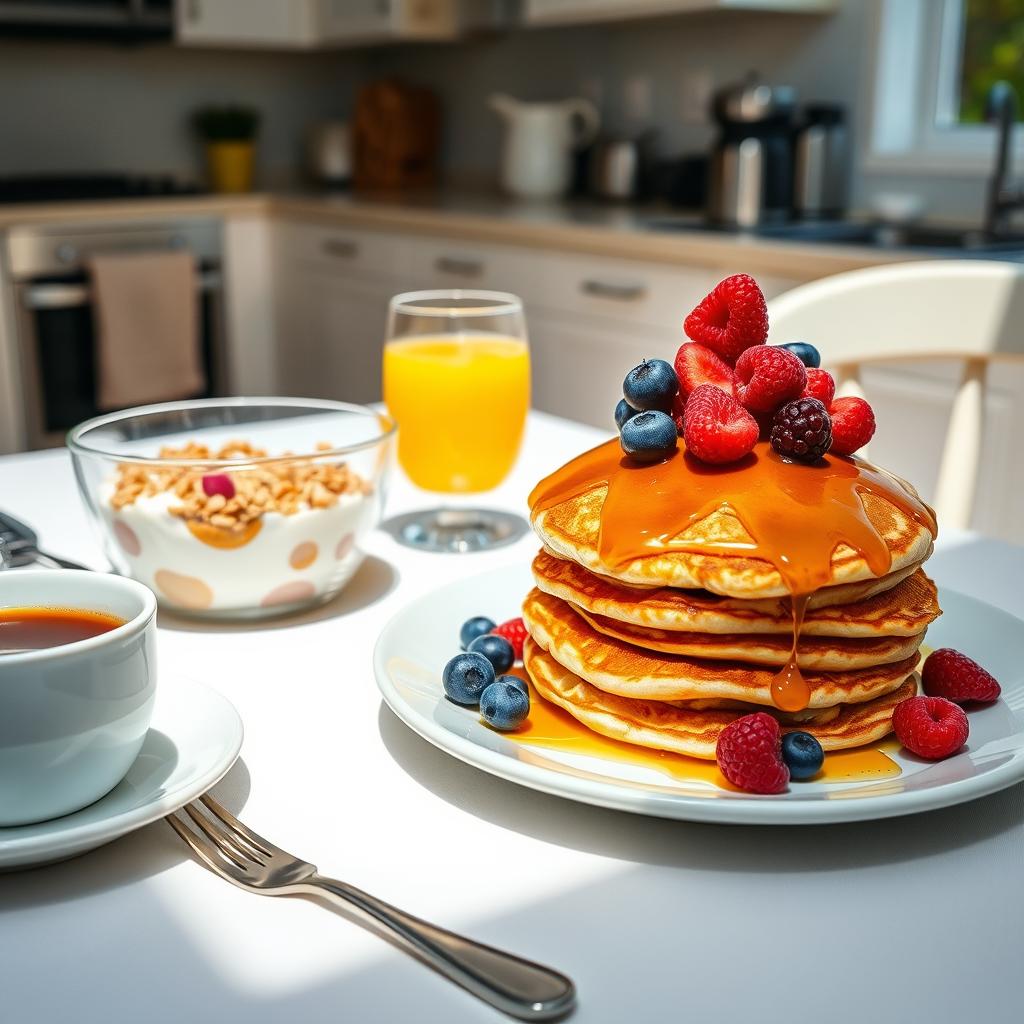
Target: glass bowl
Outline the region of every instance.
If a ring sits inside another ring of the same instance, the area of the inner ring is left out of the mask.
[[[328,600],[341,590],[362,563],[364,538],[380,521],[393,454],[395,426],[387,416],[371,408],[334,401],[285,398],[230,398],[164,403],[103,415],[73,428],[67,439],[80,491],[114,569],[153,588],[162,607],[202,617],[253,618],[284,613]]]

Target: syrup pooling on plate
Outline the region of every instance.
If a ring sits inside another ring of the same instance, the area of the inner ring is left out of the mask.
[[[528,680],[531,698],[531,711],[529,720],[519,729],[507,734],[508,738],[526,746],[587,756],[649,768],[678,782],[709,783],[728,791],[742,792],[726,780],[715,760],[702,760],[673,752],[641,747],[594,732],[562,708],[540,697],[522,670],[514,673]],[[822,769],[812,781],[854,783],[901,775],[900,766],[887,754],[898,746],[890,742],[880,746],[828,752]]]
[[[745,556],[766,561],[778,571],[793,601],[793,651],[773,686],[773,699],[780,710],[795,711],[806,707],[809,691],[796,664],[795,654],[807,596],[831,582],[831,560],[836,547],[843,543],[861,554],[875,576],[884,576],[891,568],[891,551],[866,514],[862,495],[874,494],[935,535],[937,527],[931,510],[894,477],[855,457],[828,456],[816,465],[799,465],[782,461],[763,440],[744,459],[726,466],[711,466],[680,450],[658,463],[642,465],[624,456],[617,441],[610,441],[578,457],[539,483],[528,501],[534,515],[603,485],[608,489],[601,512],[598,552],[603,562],[612,567],[674,551],[697,554]],[[729,511],[740,520],[749,539],[729,542],[680,537],[687,529],[717,510]]]

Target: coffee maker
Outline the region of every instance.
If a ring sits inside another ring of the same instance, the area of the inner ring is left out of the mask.
[[[793,193],[793,122],[796,99],[795,90],[788,86],[768,86],[752,75],[742,82],[724,87],[715,93],[712,102],[712,114],[721,129],[712,153],[708,214],[713,223],[742,228],[752,228],[764,223],[786,219],[790,216]]]

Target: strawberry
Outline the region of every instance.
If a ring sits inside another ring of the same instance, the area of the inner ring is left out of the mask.
[[[684,332],[691,340],[705,344],[730,363],[734,363],[742,352],[752,346],[765,343],[768,335],[768,315],[764,296],[755,280],[746,274],[738,274],[723,280],[697,305],[684,321]]]
[[[696,342],[688,342],[680,346],[675,358],[675,369],[680,385],[680,393],[684,399],[698,387],[703,384],[713,384],[732,397],[736,397],[736,389],[737,379],[734,371],[716,352],[706,346]]]
[[[752,450],[758,438],[759,430],[757,421],[738,401],[714,385],[704,384],[697,387],[687,399],[683,419],[683,435],[687,450],[701,461],[713,464],[729,463],[740,459]]]
[[[508,640],[512,647],[517,661],[521,661],[523,657],[524,642],[527,633],[523,619],[519,617],[507,621],[492,628],[491,634],[501,636]]]

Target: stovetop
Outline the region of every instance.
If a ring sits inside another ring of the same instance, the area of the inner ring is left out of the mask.
[[[0,176],[0,204],[127,198],[139,198],[199,194],[202,190],[193,183],[183,182],[169,175],[124,175],[103,173],[97,174]]]

